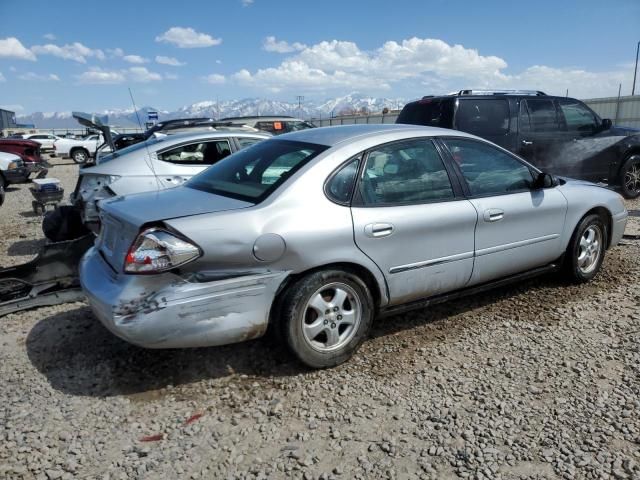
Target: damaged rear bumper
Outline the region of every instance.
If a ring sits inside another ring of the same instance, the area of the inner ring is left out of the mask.
[[[244,341],[262,336],[266,331],[271,307],[277,291],[289,272],[280,271],[249,274],[211,281],[188,280],[174,273],[166,273],[154,275],[133,275],[117,274],[105,261],[97,249],[93,248],[84,256],[80,266],[81,285],[96,316],[112,333],[129,342],[145,348],[178,348],[222,345]]]

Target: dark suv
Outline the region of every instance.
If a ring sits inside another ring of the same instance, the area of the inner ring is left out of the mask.
[[[619,186],[623,195],[629,199],[640,196],[640,131],[632,129],[612,126],[611,119],[602,119],[582,102],[573,98],[550,96],[538,91],[485,91],[463,90],[455,94],[437,97],[429,96],[405,105],[395,123],[426,125],[461,130],[487,139],[524,158],[544,171],[559,175],[596,182],[605,182],[613,186]]]

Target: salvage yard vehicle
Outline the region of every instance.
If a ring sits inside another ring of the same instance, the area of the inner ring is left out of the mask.
[[[12,153],[19,156],[22,160],[27,170],[27,176],[23,181],[28,181],[28,176],[33,173],[38,177],[45,177],[51,165],[41,157],[40,144],[34,141],[15,138],[5,138],[0,140],[0,152]]]
[[[91,157],[95,156],[98,147],[105,143],[104,137],[99,134],[91,134],[79,140],[67,138],[62,138],[54,142],[53,147],[55,154],[61,157],[68,157],[78,164],[83,164],[89,161]]]
[[[28,172],[21,158],[17,155],[10,153],[0,152],[0,205],[4,204],[5,194],[5,187],[12,183],[22,183],[28,176]]]
[[[316,126],[309,122],[304,120],[288,116],[239,116],[237,117],[228,117],[220,119],[220,122],[230,122],[239,125],[244,125],[268,132],[275,135],[312,128],[316,128]]]
[[[335,366],[349,359],[366,337],[375,316],[400,312],[563,268],[569,278],[576,282],[590,281],[600,270],[606,249],[616,245],[623,235],[628,213],[619,194],[590,183],[554,177],[488,141],[458,131],[403,125],[351,125],[306,130],[268,139],[221,161],[177,188],[103,201],[100,208],[101,230],[95,245],[80,262],[80,283],[97,318],[114,334],[134,344],[150,348],[197,347],[228,344],[261,337],[270,325],[302,363],[315,368]]]
[[[640,197],[640,131],[629,128],[613,126],[610,119],[602,119],[581,101],[572,98],[551,96],[539,91],[517,90],[463,90],[455,94],[444,96],[428,96],[405,105],[395,123],[413,124],[455,129],[474,134],[491,141],[517,154],[539,168],[550,173],[596,182],[603,182],[619,188],[626,198]]]
[[[198,173],[234,152],[269,138],[270,135],[263,133],[247,133],[229,130],[224,132],[214,131],[171,135],[153,138],[118,151],[116,155],[108,155],[102,158],[99,165],[81,169],[75,190],[71,197],[71,203],[80,213],[80,217],[84,225],[97,233],[98,219],[97,201],[116,196],[172,188],[182,184]]]
[[[31,134],[23,135],[22,138],[30,140],[35,141],[41,145],[41,151],[49,151],[54,149],[53,144],[62,138],[58,136],[51,134],[35,133],[37,134]]]

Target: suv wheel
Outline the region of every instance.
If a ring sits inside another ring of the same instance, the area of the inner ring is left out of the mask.
[[[5,192],[4,188],[5,184],[4,179],[1,174],[0,177],[0,207],[4,202],[5,196]]]
[[[367,336],[373,320],[374,312],[373,299],[367,286],[359,277],[347,271],[339,270],[326,270],[309,274],[290,286],[284,297],[279,317],[284,338],[290,350],[304,363],[313,368],[323,368],[336,366],[348,360],[357,350]]]
[[[89,154],[87,150],[83,148],[77,148],[79,149],[74,149],[71,153],[71,157],[73,161],[77,164],[82,164],[86,163],[89,159]]]
[[[625,198],[631,199],[640,196],[640,154],[632,154],[625,162],[621,170],[621,181],[622,193]]]
[[[594,214],[584,217],[578,225],[572,237],[567,250],[565,259],[565,263],[566,272],[570,280],[576,283],[584,283],[589,281],[596,276],[601,266],[604,259],[607,242],[607,231],[602,218],[599,215]]]

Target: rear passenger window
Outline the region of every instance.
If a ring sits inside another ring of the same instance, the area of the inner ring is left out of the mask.
[[[338,203],[348,203],[351,199],[361,156],[359,156],[350,161],[333,175],[327,184],[326,192],[330,199],[331,199]]]
[[[433,143],[429,140],[414,140],[405,142],[388,145],[372,150],[368,154],[367,159],[360,186],[360,193],[365,205],[383,205],[404,204],[439,201],[454,198],[454,193],[446,169]]]
[[[158,159],[164,161],[172,163],[188,165],[211,165],[231,154],[231,149],[227,140],[219,141],[201,142],[183,145],[163,152],[158,154]]]
[[[510,155],[497,148],[485,143],[473,140],[461,139],[448,139],[444,140],[452,155],[454,160],[458,165],[469,187],[472,196],[496,195],[526,190],[530,190],[533,180],[533,176],[528,166],[522,163]]]
[[[557,112],[553,101],[546,99],[530,99],[521,101],[520,112],[520,128],[522,131],[543,132],[556,132],[560,129]]]
[[[463,131],[482,136],[485,135],[503,135],[509,131],[509,122],[510,116],[508,102],[504,99],[472,99],[460,99],[455,119],[457,129]]]

